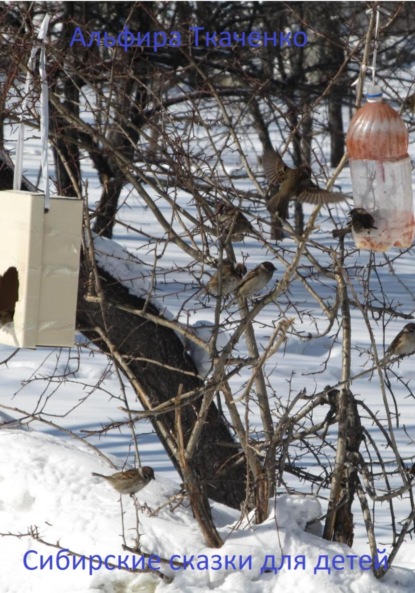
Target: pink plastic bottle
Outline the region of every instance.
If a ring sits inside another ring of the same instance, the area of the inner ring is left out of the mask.
[[[368,102],[356,112],[350,124],[346,138],[346,144],[349,156],[354,200],[354,207],[363,208],[373,215],[375,228],[352,233],[357,248],[381,251],[386,251],[393,246],[407,248],[412,245],[415,235],[415,219],[413,209],[411,170],[411,163],[408,153],[408,132],[402,119],[393,108],[382,102],[382,94],[379,87],[371,87],[367,97]]]

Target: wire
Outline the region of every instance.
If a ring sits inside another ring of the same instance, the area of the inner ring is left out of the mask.
[[[374,36],[374,45],[372,61],[372,83],[375,87],[376,65],[377,55],[379,44],[379,34],[380,14],[380,10],[377,4],[372,10],[376,11],[376,20]]]

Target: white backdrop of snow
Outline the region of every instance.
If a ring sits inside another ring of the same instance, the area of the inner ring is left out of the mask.
[[[44,539],[83,554],[122,554],[120,516],[117,495],[108,485],[93,478],[90,471],[111,472],[98,455],[53,427],[33,421],[28,429],[18,429],[12,420],[30,412],[42,410],[44,417],[77,433],[96,429],[108,421],[126,420],[118,409],[122,403],[117,377],[103,355],[83,349],[84,338],[78,336],[78,348],[58,350],[43,348],[33,351],[20,351],[1,367],[1,404],[10,408],[1,415],[0,440],[0,533],[25,533],[34,524]],[[225,545],[221,550],[207,550],[188,506],[171,512],[166,508],[153,518],[144,510],[140,515],[143,550],[165,557],[175,554],[253,554],[254,571],[176,571],[173,583],[167,584],[154,577],[102,570],[91,577],[83,571],[27,571],[22,564],[25,551],[33,549],[46,556],[56,551],[28,538],[1,537],[0,542],[2,565],[0,580],[1,592],[19,593],[104,591],[108,593],[142,591],[194,593],[215,590],[226,593],[292,593],[298,586],[309,593],[372,593],[413,593],[415,582],[413,570],[393,568],[381,583],[368,572],[354,569],[314,575],[312,570],[319,554],[349,554],[351,549],[330,543],[304,530],[304,523],[320,513],[319,502],[313,497],[289,497],[283,494],[276,499],[276,510],[262,526],[243,525],[234,530],[240,514],[215,503],[212,509]],[[151,297],[167,316],[200,329],[213,322],[213,307],[207,308],[200,286],[209,278],[173,244],[163,245],[164,257],[158,261],[148,247],[147,235],[160,236],[160,228],[138,198],[126,188],[122,195],[128,204],[120,210],[120,221],[144,231],[142,235],[117,224],[114,238],[120,245],[101,239],[96,243],[101,264],[128,283],[135,294],[148,296],[154,267],[157,272],[157,284]],[[286,392],[288,380],[294,393],[305,386],[309,393],[339,379],[341,366],[340,345],[334,334],[309,342],[299,338],[315,330],[305,314],[295,322],[297,332],[272,362],[278,372],[273,374],[274,387]],[[138,495],[139,500],[154,509],[179,489],[179,479],[148,423],[140,423],[139,446],[143,463],[155,467],[157,479]],[[378,272],[385,291],[407,314],[415,311],[414,249],[410,249],[394,261],[395,276],[383,254],[375,257],[384,266]],[[415,434],[415,410],[412,393],[402,384],[394,386],[404,424],[395,432],[402,458],[412,457]],[[121,467],[134,459],[127,430],[101,437],[93,436],[88,439]],[[258,573],[267,553],[281,557],[281,553],[306,556],[307,571],[282,570],[278,575]],[[364,377],[353,382],[354,393],[382,416],[384,412],[376,381]],[[263,311],[257,325],[259,341],[263,344],[286,305],[283,298],[277,308],[272,304]],[[270,256],[259,242],[249,239],[235,247],[238,261],[245,255],[251,268]],[[352,311],[354,345],[364,350],[371,344],[359,313]],[[319,318],[319,309],[299,282],[290,297]],[[322,210],[314,237],[325,245],[332,245],[331,224]],[[388,344],[403,325],[401,320],[391,319],[384,336],[380,327],[372,326],[379,344]],[[398,556],[397,565],[414,569],[414,545],[408,537]],[[36,180],[39,151],[36,139],[29,139],[26,154],[30,154],[28,176]],[[386,505],[377,511],[386,549],[391,539]],[[354,549],[357,554],[368,554],[365,531],[359,518]],[[132,541],[135,516],[130,498],[124,502],[128,539]],[[399,373],[409,385],[414,376],[413,358],[401,362]],[[356,252],[347,262],[366,266],[370,258],[368,253]],[[90,200],[99,196],[98,188],[93,186],[93,173],[88,169]],[[339,181],[343,191],[351,191],[347,168]],[[353,368],[358,369],[367,359],[353,351]],[[8,358],[14,349],[0,346],[1,361]],[[237,317],[232,309],[225,324],[230,331]],[[331,211],[341,221],[347,208],[338,206]],[[320,377],[318,373],[330,350],[328,370]],[[234,379],[235,390],[248,378],[243,375]],[[45,385],[44,377],[54,374],[57,381]],[[253,214],[266,218],[265,209],[257,208]],[[294,243],[286,239],[283,246],[294,250]],[[135,397],[126,386],[130,401],[136,407]],[[241,355],[246,354],[242,341],[238,346]],[[209,365],[205,358],[201,362],[206,373]],[[180,307],[190,297],[185,310]],[[105,380],[95,386],[104,373]],[[126,260],[126,248],[132,253]]]

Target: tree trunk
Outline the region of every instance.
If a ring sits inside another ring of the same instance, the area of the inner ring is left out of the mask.
[[[342,109],[341,95],[339,89],[337,88],[329,95],[328,100],[329,134],[330,132],[330,162],[332,167],[337,167],[341,160],[344,154],[345,138],[343,126]]]
[[[349,392],[347,407],[347,429],[346,452],[347,468],[343,475],[342,485],[340,495],[340,500],[343,501],[342,505],[338,508],[334,524],[334,535],[333,540],[347,545],[351,547],[353,545],[354,533],[352,506],[356,492],[357,478],[357,474],[356,461],[362,440],[362,430],[360,418],[355,400],[353,394]]]
[[[74,197],[80,195],[81,189],[81,177],[79,151],[76,129],[67,122],[57,111],[53,104],[54,103],[50,103],[50,132],[54,137],[53,151],[57,177],[57,182],[58,194],[65,197]],[[67,109],[78,116],[80,99],[78,90],[71,80],[65,80],[65,99],[64,104]]]
[[[102,351],[110,353],[108,343],[127,364],[122,370],[134,379],[132,384],[145,410],[149,410],[175,397],[180,393],[195,391],[195,396],[188,399],[190,403],[181,407],[181,421],[185,445],[196,420],[203,392],[204,385],[182,343],[173,330],[118,308],[117,305],[127,306],[141,311],[145,305],[143,300],[129,293],[127,289],[103,270],[98,270],[105,304],[102,311],[100,303],[85,299],[89,278],[89,270],[84,260],[81,267],[78,299],[77,322],[78,329],[97,344]],[[245,497],[245,465],[242,461],[242,454],[235,442],[226,420],[218,411],[217,407],[212,403],[196,453],[190,465],[206,489],[207,495],[214,500],[239,509]],[[181,473],[177,450],[177,434],[174,410],[164,414],[150,417],[153,426],[177,470]],[[159,312],[148,302],[145,310],[159,317]],[[101,337],[100,331],[106,336],[107,342]]]

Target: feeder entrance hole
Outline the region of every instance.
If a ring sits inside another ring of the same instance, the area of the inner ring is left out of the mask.
[[[17,269],[14,267],[10,267],[0,278],[0,326],[4,325],[13,321],[15,310],[15,305],[19,298],[19,282]]]

